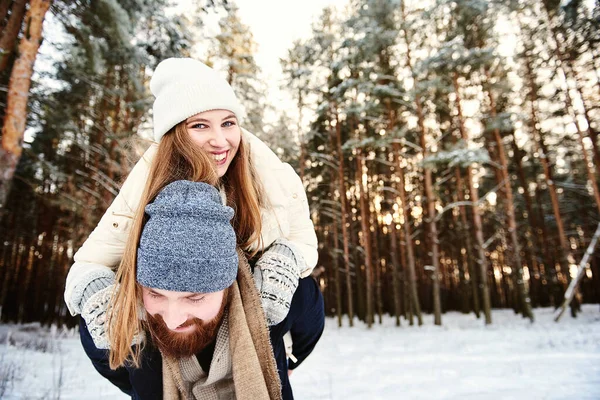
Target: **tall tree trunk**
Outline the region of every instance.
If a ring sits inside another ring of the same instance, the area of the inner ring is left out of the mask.
[[[477,262],[479,266],[480,289],[481,293],[482,306],[485,317],[485,324],[492,324],[491,311],[490,296],[487,278],[487,272],[488,266],[485,254],[482,222],[479,207],[479,200],[478,189],[474,187],[472,167],[468,165],[467,170],[467,181],[469,189],[470,198],[473,204],[472,208],[473,220],[478,255]],[[461,99],[458,82],[458,74],[453,72],[453,84],[456,97],[456,104],[459,124],[459,129],[462,138],[467,144],[469,139],[466,131],[462,109]]]
[[[398,175],[399,179],[398,186],[400,196],[400,200],[402,203],[402,210],[404,219],[403,224],[404,240],[407,257],[406,269],[408,272],[408,281],[410,289],[410,297],[411,309],[417,317],[419,326],[422,326],[422,315],[417,286],[415,260],[414,250],[412,238],[412,230],[410,224],[410,210],[407,199],[405,188],[405,178],[403,169],[400,161],[401,159],[399,149],[395,145],[396,163],[398,170]],[[411,317],[411,326],[412,324],[412,315]]]
[[[575,262],[570,246],[567,241],[567,238],[560,209],[557,191],[554,183],[553,174],[548,158],[548,154],[543,135],[539,128],[539,121],[536,106],[538,102],[538,92],[533,69],[530,60],[526,56],[525,61],[527,72],[527,79],[529,86],[530,109],[531,119],[530,123],[534,137],[534,145],[539,157],[544,172],[546,185],[547,185],[558,232],[560,248],[559,255],[559,259],[563,276],[569,277],[569,264]]]
[[[356,155],[357,181],[358,194],[360,206],[362,241],[362,246],[364,251],[365,267],[366,305],[366,319],[369,329],[374,322],[373,291],[373,273],[371,246],[371,237],[369,225],[369,219],[370,212],[369,208],[367,182],[366,181],[368,174],[367,174],[363,156],[359,150]]]
[[[441,307],[440,288],[439,243],[435,217],[436,213],[435,206],[435,202],[433,190],[432,173],[431,168],[425,166],[424,171],[425,176],[424,181],[428,220],[427,222],[431,248],[432,274],[432,278],[434,325],[441,325]],[[424,125],[421,120],[421,135],[420,144],[423,150],[423,159],[428,155],[424,129]]]
[[[374,230],[372,236],[372,250],[374,253],[373,265],[374,269],[375,287],[375,307],[378,319],[378,323],[382,325],[383,306],[381,272],[382,270],[381,259],[379,251],[379,227],[375,213],[370,213],[370,217],[369,226],[374,226]]]
[[[414,283],[414,292],[413,289],[413,285],[410,281],[407,257],[407,242],[405,238],[405,233],[403,228],[398,231],[398,242],[400,249],[400,261],[403,268],[403,313],[406,319],[408,320],[410,325],[413,326],[414,322],[413,303],[411,299],[413,295],[416,295],[418,300],[418,291],[416,288],[416,276]],[[414,276],[414,259],[413,257],[413,278]]]
[[[469,283],[467,280],[467,271],[470,271],[468,259],[467,250],[460,243],[458,247],[452,246],[453,250],[451,253],[451,258],[457,261],[458,267],[460,302],[460,308],[463,313],[468,314],[470,310],[469,292]],[[456,231],[461,233],[465,238],[465,242],[469,241],[466,227],[462,225],[458,215],[452,212],[453,228]],[[452,198],[454,202],[459,201],[460,196],[459,194],[461,190],[459,186],[460,182],[458,180],[456,190],[456,197]],[[458,168],[454,172],[459,173]]]
[[[342,327],[342,300],[339,255],[340,242],[339,239],[339,225],[346,223],[344,214],[341,211],[339,221],[334,220],[331,227],[333,235],[333,263],[335,284],[336,302],[336,311],[338,322],[338,326]],[[340,190],[336,179],[338,175],[338,169],[330,169],[331,179],[330,189],[333,194],[335,194],[336,189]],[[329,138],[332,149],[337,149],[337,144],[336,135],[329,134]],[[340,195],[340,201],[344,200]]]
[[[512,252],[514,263],[513,267],[516,268],[517,286],[520,304],[523,315],[527,317],[533,322],[534,318],[529,298],[523,277],[523,267],[520,255],[520,248],[518,238],[517,226],[514,209],[514,202],[512,188],[510,178],[508,171],[508,162],[506,158],[505,151],[499,129],[494,129],[493,132],[497,147],[498,156],[501,164],[501,169],[504,185],[504,190],[506,198],[506,208],[508,223],[508,227],[512,248]],[[491,118],[496,118],[497,114],[495,98],[490,87],[487,92],[490,103]],[[485,72],[486,79],[488,84],[491,80],[489,71],[486,67]]]
[[[463,263],[466,263],[469,273],[469,282],[471,286],[471,296],[473,303],[473,311],[478,319],[480,316],[480,308],[477,271],[472,261],[472,257],[471,253],[473,249],[471,239],[471,232],[469,229],[469,225],[466,211],[464,206],[460,206],[459,211],[461,223],[461,230],[465,239],[465,250],[464,255],[461,249],[461,253],[463,257]],[[461,202],[465,201],[462,175],[459,168],[455,168],[455,173],[457,184],[458,201]]]
[[[340,272],[338,248],[339,244],[339,240],[338,227],[334,220],[331,228],[333,232],[333,240],[334,244],[333,249],[333,261],[334,275],[335,285],[336,307],[336,312],[338,323],[338,327],[342,327],[342,304],[341,291]]]
[[[552,249],[548,247],[550,242],[548,231],[544,219],[542,194],[541,189],[537,186],[535,192],[538,214],[538,218],[541,234],[541,240],[544,245],[545,252],[544,273],[545,277],[550,279],[551,285],[551,289],[550,306],[557,306],[562,296],[560,289],[560,284],[557,271],[556,270],[556,261]]]
[[[410,211],[405,189],[405,179],[404,172],[401,160],[400,146],[396,142],[393,146],[396,170],[399,181],[397,184],[398,191],[402,205],[402,211],[404,219],[401,232],[400,237],[404,236],[404,245],[400,242],[401,257],[404,268],[405,296],[405,306],[409,306],[408,310],[410,325],[413,325],[413,314],[417,316],[419,326],[422,326],[422,315],[417,286],[415,267],[415,258],[412,237],[412,230],[410,226]],[[389,130],[395,129],[396,118],[390,102],[387,103],[388,112]],[[394,228],[394,236],[398,236]]]
[[[12,69],[8,92],[6,111],[2,132],[2,141],[0,149],[0,209],[4,208],[14,173],[22,152],[22,142],[26,126],[27,112],[27,103],[33,70],[33,67],[42,38],[43,21],[46,13],[50,6],[52,0],[32,0],[31,4],[25,19],[26,29],[19,45],[19,56]]]
[[[396,326],[401,326],[401,321],[400,317],[401,313],[401,294],[399,280],[399,272],[398,249],[397,247],[398,239],[396,231],[396,223],[393,219],[389,226],[390,240],[391,264],[392,281],[393,295],[394,313]]]
[[[424,167],[424,180],[427,214],[428,219],[427,223],[428,229],[428,233],[431,245],[431,251],[433,295],[433,301],[434,321],[435,325],[441,325],[441,305],[439,275],[439,243],[435,215],[436,217],[435,200],[433,191],[432,172],[430,167]],[[420,140],[420,144],[424,159],[428,153],[426,143],[426,132],[423,111],[420,97],[416,93],[415,100]],[[404,34],[407,46],[406,55],[407,65],[413,78],[416,83],[416,74],[413,67],[410,48],[410,44],[412,36],[408,29],[402,23],[402,30]],[[406,21],[406,15],[404,1],[401,1],[401,17],[402,21]]]
[[[526,235],[526,244],[525,248],[526,256],[529,260],[532,270],[530,273],[530,294],[532,301],[532,306],[539,306],[539,291],[540,273],[539,264],[537,258],[537,252],[542,250],[542,248],[546,248],[546,244],[541,245],[538,236],[538,227],[532,205],[532,200],[529,192],[528,185],[522,163],[522,160],[524,152],[517,146],[515,135],[512,135],[512,139],[511,144],[513,149],[514,159],[517,169],[517,174],[520,184],[523,189],[523,196],[525,203],[527,218],[529,224],[528,231]]]
[[[14,0],[12,4],[11,11],[6,27],[2,31],[0,37],[0,72],[4,71],[7,67],[10,59],[16,46],[16,42],[22,27],[28,0]],[[9,0],[3,0],[3,4],[8,4]],[[35,6],[32,3],[31,7]]]
[[[356,294],[354,298],[356,302],[355,312],[359,319],[359,320],[366,321],[367,310],[366,303],[366,290],[364,273],[365,269],[363,264],[359,261],[363,258],[360,251],[361,247],[359,233],[362,227],[358,226],[359,220],[357,217],[356,223],[352,223],[350,227],[350,235],[351,241],[350,246],[353,250],[353,257]],[[358,210],[359,206],[356,204],[352,204],[352,208]],[[349,164],[347,169],[351,170],[351,164]],[[354,178],[349,176],[350,180]]]
[[[348,216],[346,191],[344,178],[345,174],[344,169],[344,157],[342,149],[341,132],[341,127],[338,115],[337,106],[335,103],[333,107],[336,125],[335,124],[336,136],[335,136],[338,161],[338,187],[341,204],[341,221],[344,259],[346,276],[346,291],[348,307],[349,324],[352,328],[354,315],[352,283],[350,271],[349,240],[347,221]]]

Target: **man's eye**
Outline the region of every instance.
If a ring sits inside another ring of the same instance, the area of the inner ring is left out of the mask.
[[[196,298],[189,298],[188,300],[193,303],[199,303],[203,301],[204,301],[205,297],[203,296],[204,297]]]

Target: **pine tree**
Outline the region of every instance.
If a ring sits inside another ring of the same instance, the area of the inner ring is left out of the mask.
[[[211,51],[207,60],[209,64],[224,64],[221,68],[227,72],[226,79],[234,89],[245,109],[247,120],[244,121],[244,127],[257,134],[263,131],[264,125],[265,94],[266,90],[260,79],[260,69],[256,63],[254,56],[257,50],[257,45],[248,26],[241,21],[238,7],[231,1],[225,8],[226,15],[219,22],[220,32],[215,38],[216,44]]]
[[[32,0],[24,20],[23,36],[20,40],[18,50],[19,54],[12,68],[9,82],[4,119],[2,126],[2,137],[0,151],[0,210],[4,208],[16,168],[22,152],[22,142],[25,132],[27,113],[27,102],[34,65],[42,38],[43,22],[52,0]],[[12,15],[15,21],[19,20],[18,14],[22,11],[22,5],[15,3]],[[0,71],[4,68],[10,54],[10,50],[2,53],[2,59],[0,63]],[[10,41],[16,29],[9,26],[5,36]],[[8,32],[10,28],[13,32]]]

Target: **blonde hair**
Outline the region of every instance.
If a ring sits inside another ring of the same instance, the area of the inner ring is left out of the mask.
[[[194,143],[183,122],[175,126],[162,138],[150,168],[148,177],[128,238],[122,259],[116,274],[116,281],[120,284],[119,288],[113,295],[107,311],[107,330],[110,346],[109,364],[112,370],[127,363],[139,367],[142,346],[131,346],[134,336],[144,330],[139,317],[143,309],[141,293],[141,288],[136,279],[137,250],[140,238],[145,222],[145,206],[152,202],[164,187],[177,180],[201,181],[217,186],[220,182],[213,161],[206,152]],[[236,211],[232,223],[236,233],[238,246],[245,250],[253,243],[260,240],[261,224],[260,205],[261,190],[251,163],[249,150],[242,137],[237,153],[221,181],[227,194],[228,204]]]

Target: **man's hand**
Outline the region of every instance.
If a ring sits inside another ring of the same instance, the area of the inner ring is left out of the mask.
[[[255,282],[260,295],[262,304],[267,320],[269,326],[277,325],[284,320],[288,313],[293,296],[298,286],[301,268],[291,247],[285,239],[278,239],[262,256],[257,262],[254,271]]]

